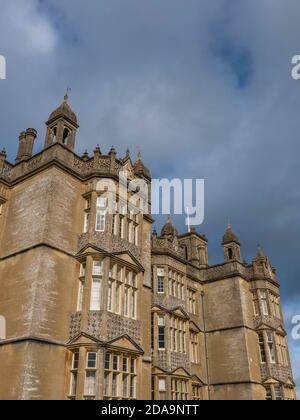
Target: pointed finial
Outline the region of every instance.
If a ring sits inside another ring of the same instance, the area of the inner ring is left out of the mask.
[[[98,143],[94,151],[95,154],[98,154],[96,153],[101,154],[101,150],[99,145]]]
[[[126,156],[129,157],[130,155],[130,151],[129,146],[126,151]]]
[[[260,243],[258,243],[257,250],[257,256],[262,257],[264,257],[264,253],[263,251]]]
[[[137,158],[140,162],[142,159],[141,147],[139,145],[137,148]]]
[[[114,146],[112,146],[111,151],[110,149],[109,155],[116,155],[117,154],[116,150]]]
[[[87,161],[89,159],[89,155],[87,149],[86,149],[82,157],[83,160]]]
[[[68,87],[66,91],[66,93],[64,97],[64,101],[67,102],[69,98],[69,92],[71,92],[71,88]]]
[[[231,229],[232,227],[230,217],[228,217],[227,220],[227,229]]]

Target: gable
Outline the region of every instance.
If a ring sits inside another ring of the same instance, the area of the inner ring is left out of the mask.
[[[194,321],[190,321],[190,329],[195,332],[199,333],[201,330],[195,323]]]
[[[174,375],[182,377],[190,378],[190,374],[183,368],[179,368],[175,370],[172,373],[172,375]]]
[[[191,379],[193,383],[198,384],[200,384],[202,387],[204,384],[204,383],[197,375],[193,375]]]
[[[122,251],[120,252],[115,252],[113,255],[126,262],[131,265],[140,269],[140,271],[144,271],[144,268],[140,263],[133,255],[130,251],[125,251],[127,252]]]
[[[168,375],[168,373],[164,370],[156,366],[152,369],[152,374],[155,375]]]
[[[101,341],[85,333],[81,333],[68,342],[68,346],[79,345],[98,345],[102,342]]]
[[[128,336],[127,335],[123,335],[107,343],[107,347],[111,349],[123,351],[136,352],[140,353],[144,353],[143,349],[133,340]]]
[[[78,252],[77,255],[78,257],[79,255],[81,256],[89,254],[96,254],[94,253],[100,254],[98,253],[105,255],[107,254],[107,251],[103,250],[105,249],[102,249],[90,244],[88,244]]]
[[[269,378],[262,383],[265,385],[271,385],[280,383],[275,379],[273,378]]]
[[[184,308],[179,307],[177,308],[175,308],[171,311],[172,313],[173,314],[186,319],[189,319],[189,317],[187,313],[182,309]]]

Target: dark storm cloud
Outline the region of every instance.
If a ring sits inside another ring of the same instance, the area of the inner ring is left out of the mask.
[[[43,123],[52,109],[57,106],[68,85],[72,87],[71,102],[78,115],[81,126],[78,136],[77,149],[80,154],[87,146],[91,152],[98,142],[105,153],[113,143],[122,154],[129,145],[134,155],[139,145],[142,149],[145,160],[157,177],[206,178],[206,218],[201,230],[209,235],[211,262],[222,259],[220,240],[228,215],[240,237],[245,258],[252,260],[258,241],[262,244],[272,263],[277,266],[287,313],[287,326],[290,332],[292,315],[300,312],[298,251],[300,238],[299,137],[300,82],[293,81],[290,76],[292,55],[300,54],[299,1],[247,0],[240,2],[224,0],[153,0],[149,1],[131,0],[71,0],[14,0],[0,0],[0,54],[6,55],[8,79],[0,82],[1,145],[7,146],[11,160],[15,156],[18,132],[32,125],[39,129],[37,148],[42,147],[44,132]],[[299,371],[299,343],[292,341],[293,354]]]

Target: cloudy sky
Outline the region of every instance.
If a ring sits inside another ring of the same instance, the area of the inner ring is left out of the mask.
[[[10,160],[14,160],[19,132],[29,127],[37,127],[39,135],[35,150],[42,148],[45,132],[44,123],[50,113],[61,101],[68,85],[72,88],[71,103],[79,118],[80,126],[77,141],[77,151],[80,155],[87,148],[91,153],[98,142],[105,153],[114,144],[122,157],[128,145],[134,157],[139,147],[154,177],[206,178],[206,209],[205,224],[198,229],[208,235],[211,264],[222,259],[221,238],[229,216],[243,246],[243,256],[250,262],[259,242],[278,270],[286,316],[286,326],[290,333],[292,316],[300,313],[300,267],[299,263],[300,221],[299,153],[300,149],[300,82],[291,79],[291,58],[300,52],[300,4],[298,0],[111,0],[0,0],[0,54],[7,58],[7,81],[0,81],[0,147],[6,147]],[[300,342],[290,340],[295,374],[300,387]],[[183,230],[183,217],[176,220]],[[157,228],[162,227],[159,219]]]

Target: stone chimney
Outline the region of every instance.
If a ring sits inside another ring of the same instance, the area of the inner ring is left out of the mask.
[[[16,164],[22,161],[30,159],[32,157],[34,142],[37,136],[37,132],[36,130],[32,128],[28,128],[25,132],[21,132],[21,133],[19,137],[19,147],[17,156],[16,160]]]

